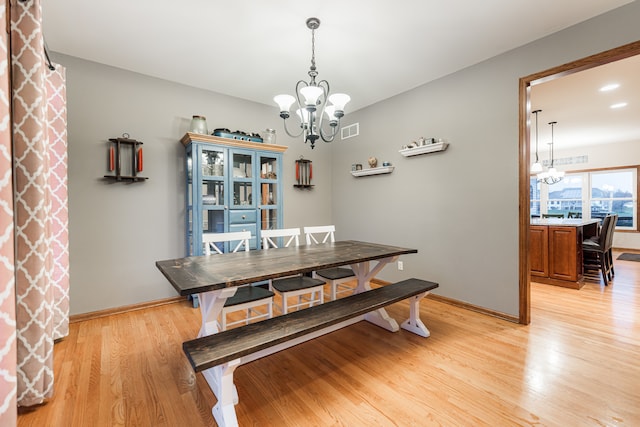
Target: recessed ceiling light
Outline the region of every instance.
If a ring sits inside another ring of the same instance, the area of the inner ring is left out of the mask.
[[[600,91],[604,92],[613,90],[618,88],[620,85],[616,83],[612,83],[614,84],[609,84],[604,86],[600,88]]]
[[[622,108],[628,105],[627,104],[626,102],[621,102],[619,103],[613,104],[609,107],[613,109]]]

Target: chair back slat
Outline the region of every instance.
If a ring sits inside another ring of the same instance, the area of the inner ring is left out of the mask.
[[[327,226],[318,226],[304,227],[304,231],[307,245],[324,243],[331,242],[335,241],[334,233],[335,233],[335,225],[329,225]]]
[[[262,242],[263,240],[262,248],[265,249],[274,248],[278,248],[277,238],[282,237],[284,243],[281,247],[288,247],[292,244],[295,246],[299,246],[299,237],[301,233],[299,228],[291,228],[287,229],[273,229],[261,230]]]
[[[203,234],[203,242],[205,255],[211,255],[212,251],[221,255],[224,252],[215,244],[217,243],[230,242],[231,252],[238,252],[243,247],[247,253],[250,249],[249,241],[251,238],[251,231],[243,231],[241,232],[215,233],[207,233]],[[237,242],[237,243],[233,247],[233,242]]]

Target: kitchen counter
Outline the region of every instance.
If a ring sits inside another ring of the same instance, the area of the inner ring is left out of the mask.
[[[553,218],[539,219],[531,219],[529,249],[531,281],[576,289],[580,289],[584,285],[583,276],[583,262],[582,243],[584,239],[597,235],[599,219],[569,219]]]

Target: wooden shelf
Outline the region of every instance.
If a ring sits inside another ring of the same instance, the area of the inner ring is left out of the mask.
[[[394,166],[384,166],[386,167],[381,167],[365,169],[353,171],[351,171],[351,174],[355,177],[367,176],[372,175],[383,174],[387,174],[393,172],[394,168]]]
[[[399,150],[399,153],[406,157],[414,156],[424,154],[442,151],[446,150],[449,144],[445,142],[430,144],[413,148],[410,148]]]
[[[148,177],[134,176],[122,176],[104,175],[104,178],[116,181],[128,181],[132,182],[143,181],[149,179]]]

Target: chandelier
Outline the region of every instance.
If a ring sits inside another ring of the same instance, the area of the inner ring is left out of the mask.
[[[311,42],[312,53],[310,69],[308,73],[310,79],[308,83],[302,80],[296,82],[295,97],[287,94],[274,96],[274,100],[280,108],[280,116],[284,121],[284,127],[287,134],[291,137],[297,138],[302,135],[304,142],[310,142],[312,150],[319,137],[326,142],[331,142],[339,131],[340,120],[344,115],[344,107],[350,100],[350,96],[342,93],[330,94],[329,84],[326,80],[316,81],[317,73],[315,61],[315,30],[320,26],[320,19],[311,17],[307,19],[306,24],[312,33]],[[296,114],[300,122],[300,132],[292,134],[287,127],[287,120],[290,116],[291,105],[297,101],[298,108]],[[326,113],[329,128],[323,127],[323,117]]]
[[[554,125],[558,122],[554,121],[549,123],[551,126],[551,134],[550,153],[550,166],[547,172],[542,172],[537,175],[537,181],[545,183],[551,185],[560,182],[564,177],[565,173],[555,169],[554,164]]]

